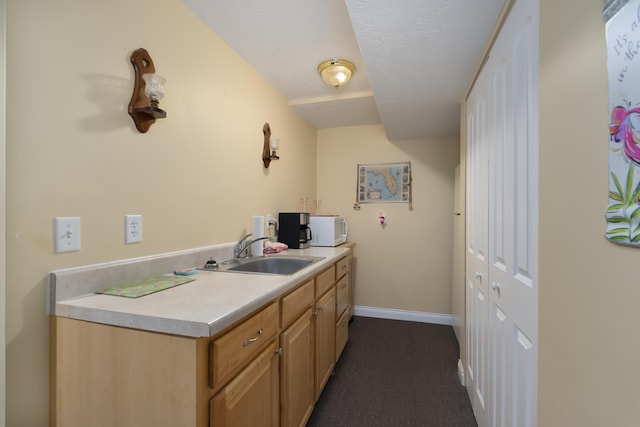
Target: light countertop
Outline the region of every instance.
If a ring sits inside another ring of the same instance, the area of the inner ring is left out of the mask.
[[[49,290],[52,300],[52,315],[112,325],[192,337],[207,337],[212,336],[317,274],[348,253],[348,247],[325,248],[313,247],[299,250],[290,249],[277,255],[312,256],[325,258],[291,275],[271,275],[200,271],[192,277],[194,281],[138,298],[131,298],[91,293],[60,299],[60,292],[56,293],[55,278],[61,283],[66,271],[52,272],[54,286]],[[124,264],[129,268],[135,267],[135,262],[128,261]],[[201,268],[202,264],[188,266]],[[91,271],[84,268],[83,275]],[[158,271],[160,275],[167,271]]]

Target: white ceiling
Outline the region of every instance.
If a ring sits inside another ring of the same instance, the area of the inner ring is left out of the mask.
[[[390,140],[414,139],[457,135],[459,131],[459,105],[488,40],[504,0],[202,0],[181,0],[261,74],[289,99],[291,107],[318,129],[382,123]],[[356,71],[348,84],[337,89],[324,84],[317,71],[317,65],[325,59],[342,58],[352,61],[356,66]]]

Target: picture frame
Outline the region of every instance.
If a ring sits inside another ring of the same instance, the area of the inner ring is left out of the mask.
[[[357,203],[411,203],[411,187],[412,183],[411,174],[411,166],[410,162],[397,162],[393,163],[357,164],[357,190],[356,199]]]

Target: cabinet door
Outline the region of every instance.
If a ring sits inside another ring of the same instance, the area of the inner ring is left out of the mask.
[[[336,304],[337,306],[336,317],[340,317],[349,305],[349,296],[350,288],[349,290],[350,278],[350,274],[347,274],[340,279],[336,285]]]
[[[276,350],[276,343],[272,342],[256,358],[216,395],[210,401],[210,427],[277,427],[279,423],[279,360]]]
[[[304,427],[313,409],[315,401],[314,378],[314,340],[312,316],[312,311],[310,307],[288,328],[281,335],[281,346],[282,350],[281,367],[281,427]]]
[[[332,286],[316,303],[316,327],[315,325],[316,341],[316,400],[318,399],[334,368],[335,364],[335,333],[336,311],[335,286]]]
[[[348,339],[349,312],[344,312],[336,324],[336,361],[338,360],[343,351]]]

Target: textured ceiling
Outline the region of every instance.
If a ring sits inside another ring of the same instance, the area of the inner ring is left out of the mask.
[[[318,129],[382,123],[390,140],[413,139],[457,135],[459,127],[460,101],[478,63],[504,0],[288,0],[181,0],[190,8],[218,35],[289,99],[291,107]],[[324,84],[315,68],[322,61],[331,58],[346,58],[356,64],[356,71],[348,84],[337,89]]]

